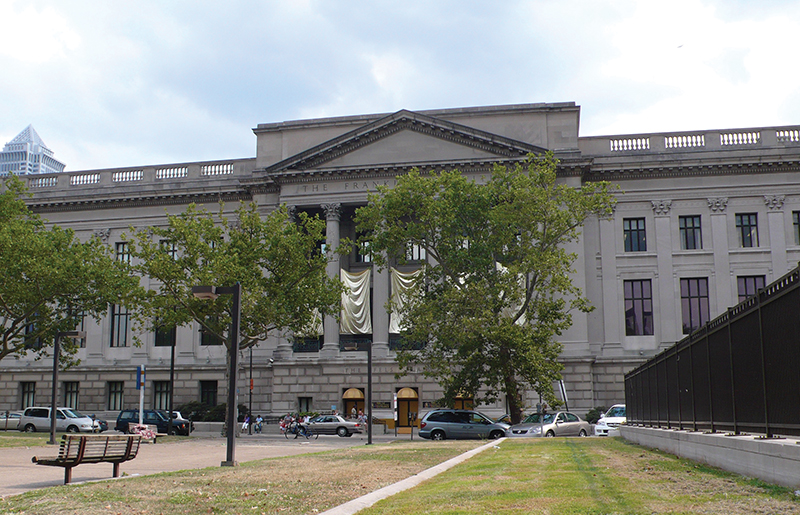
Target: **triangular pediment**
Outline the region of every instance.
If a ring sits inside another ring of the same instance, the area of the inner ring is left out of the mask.
[[[275,164],[264,170],[270,174],[346,170],[356,170],[375,167],[388,167],[433,166],[451,163],[476,163],[522,159],[530,153],[544,153],[545,149],[459,124],[403,110],[370,123]]]

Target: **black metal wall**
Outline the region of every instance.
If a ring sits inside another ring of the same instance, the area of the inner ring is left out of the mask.
[[[625,383],[628,424],[693,430],[762,433],[768,435],[800,435],[800,268],[797,268],[715,319],[625,376]]]

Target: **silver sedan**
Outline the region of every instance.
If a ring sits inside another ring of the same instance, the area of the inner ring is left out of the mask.
[[[559,411],[560,412],[548,413],[541,416],[537,414],[530,415],[520,424],[512,426],[507,433],[512,437],[533,437],[576,436],[585,437],[591,433],[591,425],[587,422],[571,412]]]
[[[337,415],[322,415],[310,420],[308,427],[313,433],[317,433],[323,435],[327,434],[331,435],[335,434],[341,437],[349,437],[356,433],[362,433],[364,429],[362,425],[357,420],[349,420]]]

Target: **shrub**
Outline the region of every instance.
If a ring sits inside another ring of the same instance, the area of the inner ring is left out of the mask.
[[[596,424],[600,418],[600,416],[606,412],[606,407],[596,407],[589,411],[586,415],[585,420],[592,424]]]

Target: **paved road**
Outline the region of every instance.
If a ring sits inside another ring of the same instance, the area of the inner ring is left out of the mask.
[[[121,464],[121,473],[129,475],[144,475],[162,472],[211,467],[218,467],[226,458],[226,438],[208,435],[192,437],[180,442],[164,444],[143,444],[134,460]],[[64,468],[36,465],[30,461],[33,456],[52,456],[58,452],[54,446],[26,448],[0,448],[0,496],[4,497],[43,487],[62,485],[64,478]],[[335,436],[322,436],[315,440],[296,439],[287,440],[283,436],[272,433],[260,435],[244,435],[236,439],[235,459],[238,463],[271,457],[288,456],[362,445],[366,445],[367,437],[355,435],[349,438],[342,438]],[[73,483],[112,478],[113,465],[108,463],[79,465],[73,469]],[[373,443],[384,443],[396,439],[391,435],[374,435]],[[409,435],[400,435],[397,439],[409,439]]]

